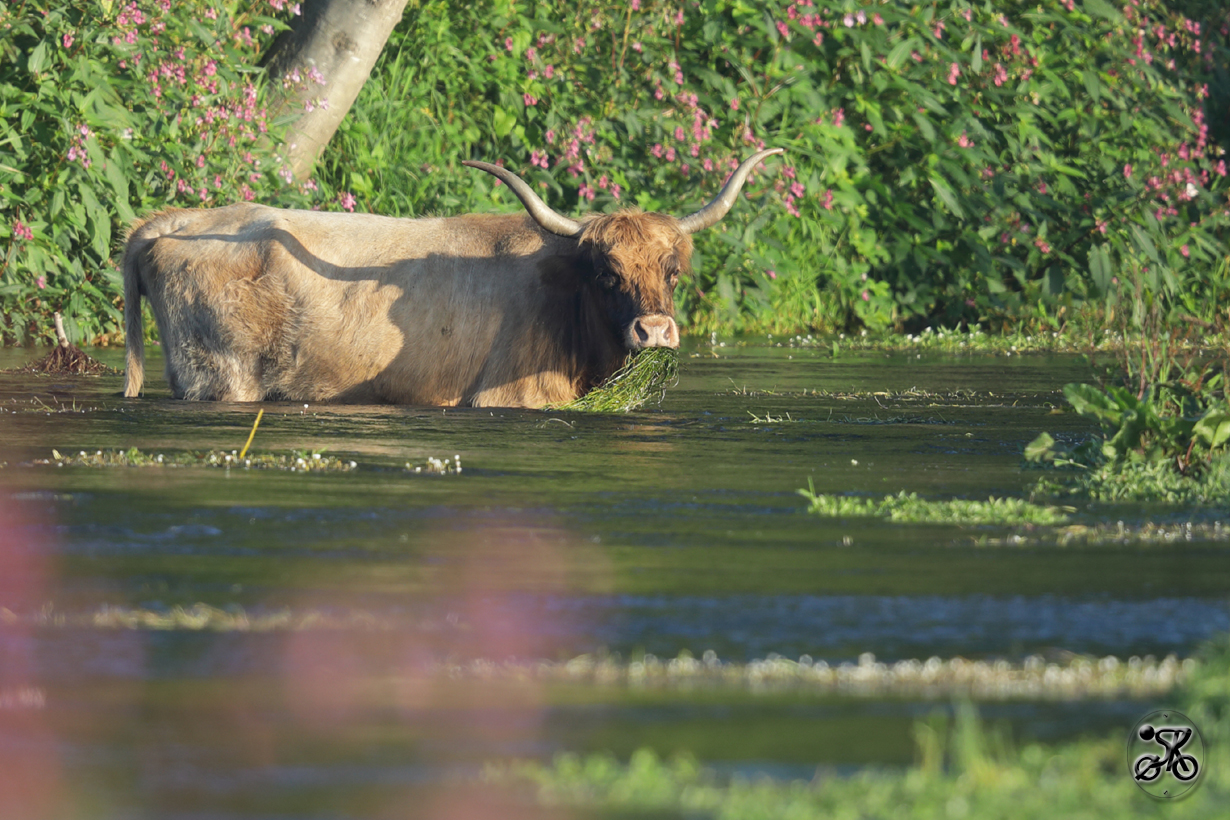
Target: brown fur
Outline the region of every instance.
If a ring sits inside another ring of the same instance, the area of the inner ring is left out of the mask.
[[[274,399],[452,405],[539,407],[573,400],[612,374],[634,343],[630,323],[641,317],[674,317],[673,277],[688,267],[693,246],[672,217],[632,210],[587,218],[578,240],[545,233],[526,215],[404,220],[370,215],[290,211],[239,203],[219,210],[166,210],[132,225],[124,260],[127,355],[126,396],[138,396],[145,376],[140,297],[148,298],[159,329],[172,394],[178,398],[239,401]]]

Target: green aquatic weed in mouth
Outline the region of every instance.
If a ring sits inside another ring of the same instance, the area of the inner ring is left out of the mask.
[[[629,412],[641,408],[650,401],[661,402],[666,390],[676,384],[678,379],[678,354],[676,350],[662,347],[655,347],[630,355],[624,365],[602,384],[580,398],[553,409],[586,412],[609,413]]]

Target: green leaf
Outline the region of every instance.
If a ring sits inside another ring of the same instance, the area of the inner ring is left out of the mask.
[[[936,193],[939,197],[954,215],[960,218],[964,218],[964,212],[959,203],[954,192],[945,180],[936,176],[932,176],[928,178]]]
[[[1077,383],[1071,383],[1062,388],[1065,398],[1078,414],[1094,418],[1105,425],[1118,429],[1123,414],[1124,408],[1112,397],[1095,386]]]
[[[135,222],[136,216],[129,203],[129,194],[128,183],[121,170],[114,151],[105,166],[104,174],[115,193],[116,197],[114,204],[121,220],[126,223]]]
[[[916,48],[917,38],[910,37],[900,42],[891,49],[887,56],[886,61],[887,67],[894,70],[900,68],[912,51]]]
[[[33,74],[37,74],[43,72],[48,66],[50,62],[48,46],[46,41],[41,41],[30,53],[27,64],[28,71]]]
[[[1093,15],[1115,22],[1119,22],[1122,18],[1121,12],[1104,0],[1084,0],[1084,8]]]
[[[1025,447],[1024,454],[1025,460],[1033,462],[1051,461],[1054,457],[1054,453],[1055,439],[1049,434],[1044,432],[1039,435]]]
[[[1112,276],[1110,264],[1105,245],[1093,246],[1088,254],[1091,277],[1099,292],[1103,294],[1109,294]]]
[[[931,123],[924,115],[915,112],[912,116],[924,138],[929,142],[934,143],[936,139],[936,134],[934,126]]]
[[[496,105],[493,111],[493,129],[498,137],[506,137],[511,132],[517,121],[516,117]]]
[[[1141,227],[1132,223],[1131,228],[1132,235],[1136,245],[1143,252],[1156,264],[1160,266],[1161,262],[1158,252],[1153,242]]]
[[[1193,433],[1203,444],[1211,450],[1220,447],[1230,440],[1230,412],[1223,410],[1210,410],[1194,424]]]

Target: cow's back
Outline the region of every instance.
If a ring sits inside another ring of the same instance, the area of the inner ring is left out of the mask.
[[[384,401],[419,404],[540,404],[572,391],[569,378],[552,372],[548,362],[537,361],[552,345],[534,339],[543,297],[538,266],[549,241],[521,215],[408,220],[368,215],[289,211],[242,204],[214,210],[172,210],[157,215],[134,228],[129,246],[160,329],[173,394],[182,398],[245,401],[278,398],[301,400]]]

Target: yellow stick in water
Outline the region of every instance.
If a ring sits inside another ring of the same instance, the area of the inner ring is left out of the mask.
[[[252,442],[260,422],[263,415],[263,407],[258,412],[249,436],[242,451],[239,455],[239,459],[243,459],[245,456]]]

